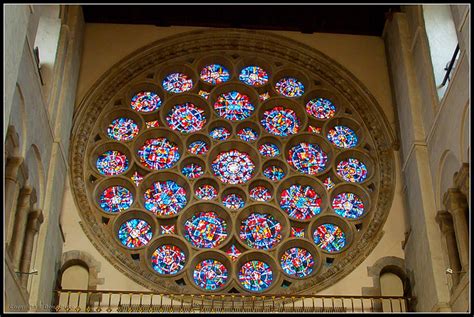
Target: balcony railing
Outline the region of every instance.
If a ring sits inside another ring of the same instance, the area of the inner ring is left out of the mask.
[[[252,295],[230,294],[208,294],[204,295],[190,294],[158,294],[150,292],[132,292],[101,290],[94,291],[86,290],[63,289],[55,291],[56,299],[55,312],[141,312],[145,313],[154,312],[192,312],[196,313],[205,312],[311,312],[408,312],[408,298],[404,297],[384,296],[339,296],[317,295]]]

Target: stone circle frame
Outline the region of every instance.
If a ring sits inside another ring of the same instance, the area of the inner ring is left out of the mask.
[[[185,275],[193,258],[187,260],[185,269],[173,278],[163,278],[154,273],[145,261],[148,255],[146,249],[130,251],[120,247],[112,231],[116,226],[112,218],[97,211],[92,193],[101,176],[90,166],[92,150],[99,144],[112,143],[100,133],[109,111],[128,113],[127,100],[136,89],[151,87],[159,91],[166,99],[170,98],[159,86],[164,70],[175,69],[181,64],[188,64],[187,69],[196,68],[196,63],[209,61],[212,56],[226,65],[231,65],[232,76],[229,86],[241,86],[235,78],[239,68],[252,61],[270,69],[268,76],[279,75],[305,74],[306,93],[296,101],[302,104],[310,95],[317,94],[334,100],[338,108],[335,118],[323,123],[308,117],[308,123],[316,124],[326,132],[328,125],[336,120],[345,120],[359,129],[360,143],[355,149],[341,151],[333,147],[332,167],[323,174],[337,180],[334,170],[334,159],[350,151],[357,157],[369,158],[372,175],[359,187],[361,192],[367,193],[364,198],[371,206],[366,216],[356,221],[343,220],[327,208],[320,214],[335,218],[350,230],[349,239],[353,241],[351,246],[338,254],[319,252],[316,258],[322,260],[321,270],[310,278],[302,280],[289,279],[281,272],[277,273],[278,279],[266,293],[279,294],[305,294],[317,292],[333,284],[348,274],[367,257],[381,238],[383,226],[393,201],[395,173],[394,154],[395,138],[388,122],[377,102],[364,85],[342,66],[321,52],[293,40],[267,32],[230,29],[210,29],[179,34],[151,44],[134,52],[112,67],[93,85],[77,108],[74,118],[70,151],[71,180],[75,201],[81,217],[83,230],[100,253],[119,270],[136,282],[152,291],[176,293],[201,293]],[[242,258],[259,258],[270,255],[272,267],[278,263],[275,253],[281,254],[279,247],[286,242],[282,241],[273,251],[249,250],[240,256],[229,271],[235,272]],[[157,234],[156,227],[160,219],[153,223],[155,234],[149,246],[157,240],[179,240],[186,245],[186,240],[175,236],[162,236]],[[282,138],[271,136],[264,136],[280,144],[281,155],[285,159],[285,143],[290,137]],[[208,250],[194,250],[190,247],[186,250],[201,258],[203,253],[216,252],[221,259],[225,252]],[[245,294],[235,281],[230,281],[221,291],[226,292],[234,288]],[[305,238],[310,242],[309,229],[314,227],[315,220],[301,225],[306,228]],[[133,161],[133,142],[122,142]],[[130,209],[134,212],[144,209],[137,206],[137,197],[134,192],[134,203]],[[148,119],[139,121],[140,134],[151,130],[142,128]],[[293,173],[284,178],[306,176],[287,167]],[[261,176],[254,177],[249,182],[269,182]],[[180,138],[186,146],[188,138],[197,138],[191,134]],[[219,194],[231,187],[244,188],[236,185],[220,188]],[[171,170],[176,169],[187,156],[183,156]],[[190,92],[196,95],[199,90],[196,84]],[[167,127],[161,118],[155,116],[160,122],[160,127]],[[128,179],[130,189],[136,193],[133,183]],[[281,287],[283,280],[290,281],[287,287]],[[334,190],[346,185],[341,180]],[[316,182],[322,183],[322,177],[313,177]],[[185,208],[195,205],[195,197]],[[272,89],[274,83],[271,79],[267,89]],[[278,187],[273,187],[273,202]],[[231,122],[233,129],[241,122]],[[332,258],[332,264],[325,263],[327,258]],[[128,181],[125,177],[119,177],[123,183]],[[236,241],[233,237],[225,245]],[[262,88],[258,87],[256,92],[261,93]],[[250,206],[247,195],[246,207]],[[164,218],[162,224],[170,223]],[[275,202],[273,208],[280,208]],[[198,82],[196,75],[192,81]],[[271,97],[279,97],[273,92]],[[205,129],[196,134],[204,134]]]

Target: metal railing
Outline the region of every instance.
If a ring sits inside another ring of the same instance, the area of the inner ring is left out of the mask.
[[[230,294],[158,294],[151,292],[133,292],[102,290],[86,290],[64,289],[55,291],[56,302],[54,311],[59,312],[173,312],[209,313],[216,312],[330,312],[408,312],[408,298],[404,297],[384,296],[340,296],[318,295],[252,295]]]

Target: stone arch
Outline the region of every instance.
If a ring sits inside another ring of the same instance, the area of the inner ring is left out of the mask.
[[[42,208],[44,199],[45,178],[44,173],[45,175],[43,164],[41,157],[40,151],[37,145],[32,144],[29,149],[24,160],[29,168],[28,171],[28,178],[31,185],[36,190],[37,200],[37,204],[39,208]]]
[[[373,287],[367,288],[362,288],[362,294],[369,296],[381,296],[381,290],[380,277],[385,273],[393,273],[399,277],[403,284],[404,296],[409,296],[411,291],[410,283],[409,278],[407,272],[405,268],[405,260],[401,258],[393,256],[390,256],[381,258],[374,263],[374,265],[368,267],[368,276],[373,278]]]
[[[446,150],[442,155],[440,160],[437,177],[436,191],[436,203],[439,210],[443,209],[442,204],[442,198],[444,194],[448,189],[453,187],[453,178],[456,172],[458,172],[461,166],[461,164],[458,159],[452,151]]]
[[[16,90],[15,94],[18,93],[19,101],[18,100],[19,114],[19,120],[21,125],[19,132],[19,143],[20,155],[24,157],[25,157],[27,146],[27,141],[26,143],[28,132],[27,117],[25,99],[20,85],[17,82],[15,91]]]
[[[76,265],[82,266],[87,269],[89,274],[88,289],[91,290],[96,290],[98,285],[103,283],[102,279],[98,277],[101,267],[101,263],[93,258],[88,252],[76,250],[72,250],[62,254],[61,262],[61,266],[57,278],[57,287],[59,288],[61,285],[62,274],[70,267]]]

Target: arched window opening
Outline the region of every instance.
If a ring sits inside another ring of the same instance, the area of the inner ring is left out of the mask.
[[[60,296],[59,301],[59,305],[64,308],[68,306],[72,307],[80,307],[81,311],[85,311],[86,306],[87,302],[87,291],[89,287],[89,269],[82,264],[76,264],[70,266],[63,271],[61,277],[61,289],[76,290],[84,290],[83,294],[79,292],[74,292],[69,296]]]
[[[404,285],[402,280],[397,274],[390,272],[386,272],[381,274],[380,279],[380,284],[381,296],[393,296],[395,297],[404,296]],[[383,299],[382,302],[382,311],[387,312],[399,311],[397,305],[394,306],[394,301],[390,299]]]

